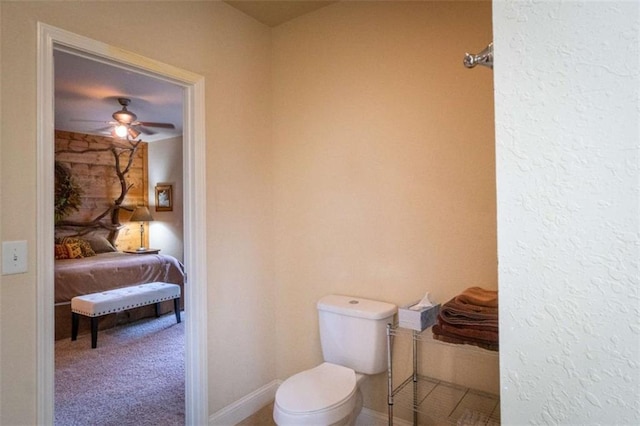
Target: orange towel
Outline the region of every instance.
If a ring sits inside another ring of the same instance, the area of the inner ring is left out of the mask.
[[[473,305],[498,308],[498,292],[495,290],[488,290],[478,287],[470,287],[462,292],[461,294],[455,297],[455,302]]]

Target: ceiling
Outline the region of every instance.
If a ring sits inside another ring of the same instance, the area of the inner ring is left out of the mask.
[[[112,114],[122,108],[117,99],[123,97],[131,100],[128,110],[135,113],[139,122],[172,123],[176,129],[168,129],[148,127],[154,134],[142,134],[138,137],[146,142],[154,142],[182,135],[183,123],[183,89],[179,86],[145,75],[55,49],[55,129],[97,135],[110,136],[111,132],[109,123],[113,121]],[[326,6],[337,1],[298,0],[294,1],[279,1],[227,0],[226,3],[268,26],[273,27],[300,16]]]
[[[274,27],[295,18],[311,12],[336,2],[337,1],[295,0],[283,1],[275,0],[263,1],[247,0],[225,0],[224,2],[252,17],[267,26]]]
[[[55,74],[55,129],[107,136],[111,135],[109,123],[113,121],[112,114],[122,108],[117,99],[123,97],[131,100],[128,110],[136,114],[139,121],[169,123],[174,125],[176,129],[167,129],[151,127],[146,128],[156,133],[151,135],[142,134],[138,137],[146,142],[152,142],[182,135],[183,90],[180,86],[120,68],[61,51],[54,50]]]

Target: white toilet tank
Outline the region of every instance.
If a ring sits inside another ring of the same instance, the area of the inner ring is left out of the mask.
[[[319,327],[324,360],[336,364],[351,368],[357,372],[365,374],[376,374],[387,370],[386,325],[393,322],[393,316],[397,310],[396,305],[388,303],[355,297],[336,295],[328,295],[318,301],[317,306],[319,313]]]

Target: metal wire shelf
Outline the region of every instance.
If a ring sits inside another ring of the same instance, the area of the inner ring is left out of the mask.
[[[458,425],[475,425],[496,426],[500,424],[499,396],[418,374],[417,347],[417,341],[432,341],[430,337],[425,336],[420,332],[400,328],[395,325],[389,324],[387,328],[388,370],[388,392],[389,426],[393,426],[394,416],[394,407],[411,415],[414,424],[433,425],[451,424]],[[404,336],[411,337],[413,346],[413,373],[397,386],[393,387],[392,345],[395,336]]]

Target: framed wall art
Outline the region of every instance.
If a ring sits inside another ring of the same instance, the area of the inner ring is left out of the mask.
[[[155,187],[155,209],[157,212],[168,211],[173,211],[173,203],[172,184],[157,184]]]

